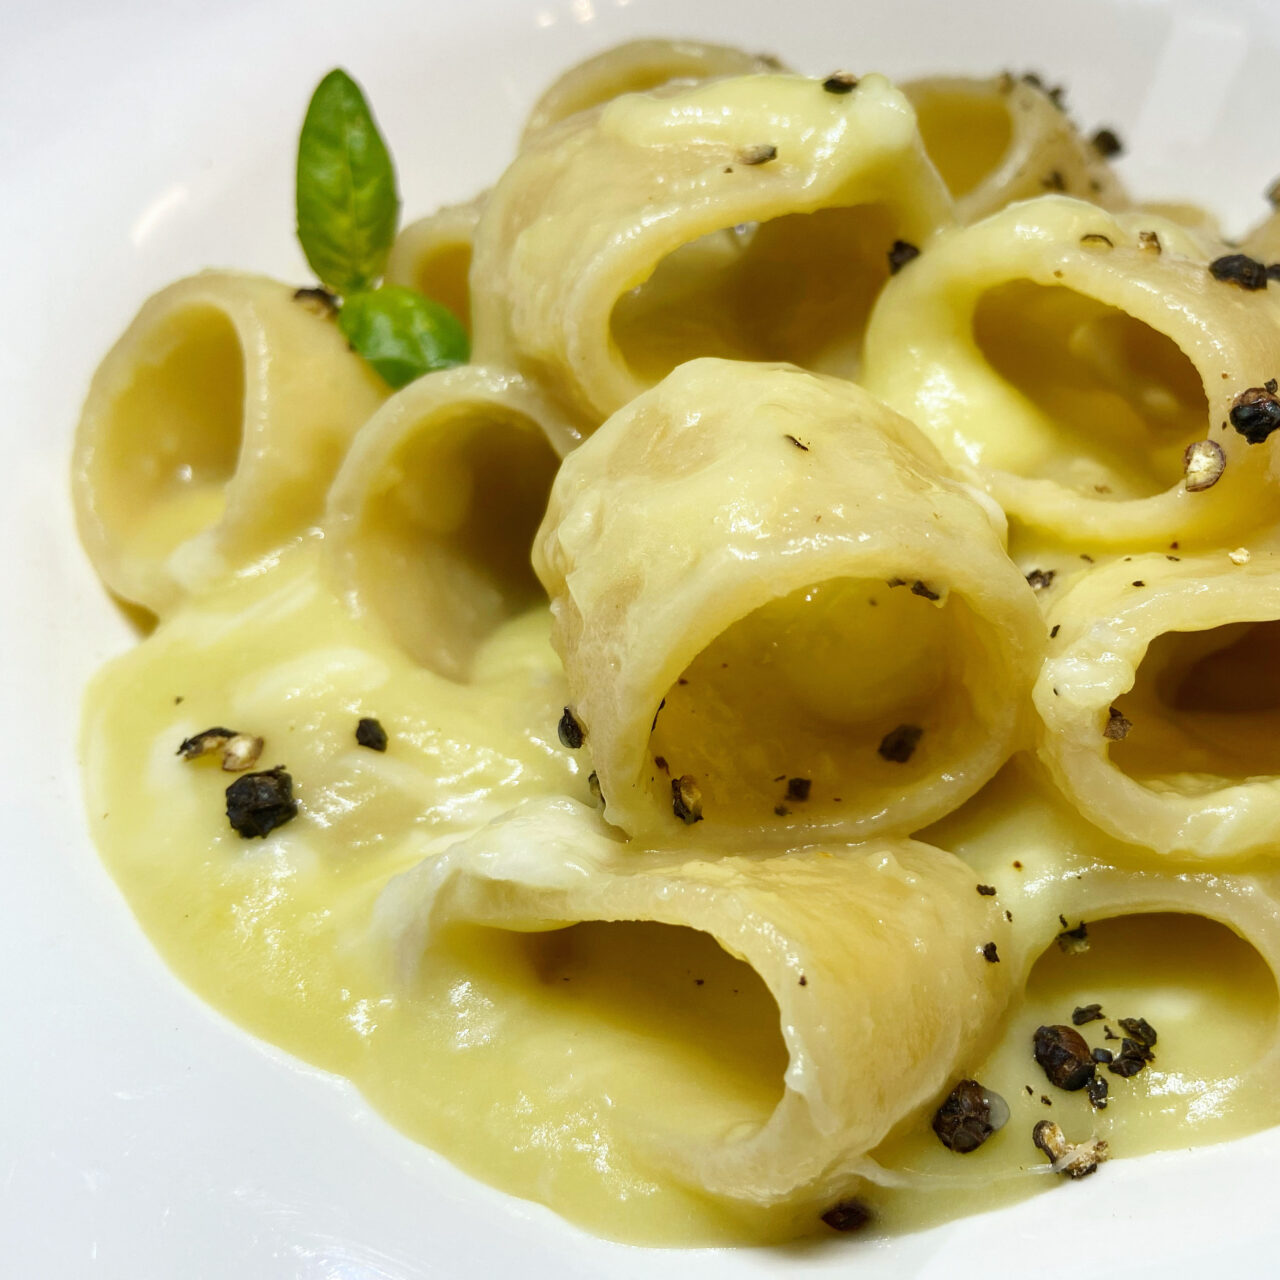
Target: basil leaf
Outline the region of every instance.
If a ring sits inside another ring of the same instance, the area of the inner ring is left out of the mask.
[[[343,295],[371,287],[382,275],[398,222],[400,204],[392,161],[360,89],[344,71],[335,68],[320,82],[310,101],[299,140],[296,183],[297,234],[310,267],[329,289]]]
[[[397,389],[429,372],[465,363],[469,357],[469,339],[462,325],[449,309],[408,287],[386,285],[376,290],[354,294],[345,300],[338,318],[339,327],[353,347],[392,387]]]

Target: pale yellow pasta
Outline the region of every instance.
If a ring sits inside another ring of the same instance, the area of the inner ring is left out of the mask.
[[[535,550],[535,565],[552,601],[554,636],[604,797],[606,817],[632,835],[665,842],[681,837],[672,784],[685,777],[697,788],[703,821],[687,831],[699,847],[745,840],[785,845],[815,835],[843,839],[916,828],[955,807],[989,779],[1023,738],[1019,696],[1029,687],[1044,635],[1031,590],[1004,552],[1000,513],[952,475],[917,430],[852,385],[785,366],[749,365],[706,359],[687,363],[604,425],[560,470]],[[788,778],[803,779],[804,797],[788,798]]]
[[[333,578],[355,612],[377,620],[424,666],[454,679],[464,679],[480,641],[506,618],[524,611],[542,595],[529,565],[529,550],[562,451],[573,439],[558,414],[539,393],[518,378],[471,365],[426,376],[394,395],[361,431],[333,485],[324,518],[326,556]]]
[[[1034,79],[1007,74],[987,79],[967,77],[932,77],[904,83],[901,89],[915,109],[924,145],[955,200],[957,217],[961,223],[971,223],[1014,202],[1056,190],[1110,208],[1125,208],[1129,201],[1118,179],[1094,145],[1080,135],[1061,105]]]
[[[1128,558],[1086,576],[1056,603],[1050,616],[1061,626],[1034,692],[1042,724],[1040,755],[1056,781],[1082,813],[1116,837],[1159,854],[1215,859],[1276,850],[1280,839],[1280,693],[1273,654],[1280,635],[1280,564],[1271,550],[1251,552],[1221,553],[1180,559],[1159,555]]]
[[[475,231],[486,197],[482,195],[464,204],[446,206],[404,228],[395,239],[387,264],[387,279],[392,283],[413,288],[446,306],[469,328],[470,324],[470,288],[469,281]]]
[[[88,395],[76,436],[72,480],[81,538],[101,577],[118,596],[163,615],[184,596],[300,534],[318,517],[330,481],[356,428],[375,410],[387,391],[375,374],[348,349],[331,316],[294,297],[294,289],[271,280],[226,272],[206,272],[171,286],[150,300],[100,366]]]
[[[641,39],[614,46],[580,63],[559,77],[535,103],[525,127],[522,145],[526,145],[545,130],[572,115],[597,107],[623,94],[648,92],[673,82],[691,82],[715,78],[777,72],[785,69],[779,59],[767,54],[754,55],[729,46],[693,41]]]
[[[864,384],[925,430],[949,460],[972,463],[1010,516],[1073,543],[1152,547],[1176,539],[1204,544],[1256,525],[1260,509],[1274,514],[1273,444],[1252,445],[1226,425],[1235,398],[1272,377],[1280,333],[1280,308],[1272,290],[1250,291],[1214,278],[1207,265],[1224,249],[1186,229],[1145,214],[1113,214],[1067,197],[1045,197],[1011,207],[972,227],[949,234],[895,277],[875,308],[867,334]],[[1226,469],[1214,486],[1192,490],[1185,483],[1186,447],[1207,438],[1222,450]]]
[[[662,94],[625,96],[544,134],[520,154],[494,189],[477,230],[472,280],[476,359],[514,369],[555,391],[588,431],[684,360],[701,355],[788,360],[824,371],[851,373],[857,369],[863,322],[889,271],[888,254],[896,239],[922,244],[951,217],[949,197],[923,151],[907,100],[879,76],[865,77],[853,93],[826,93],[818,81],[776,75],[733,78]]]
[[[519,807],[510,816],[388,886],[380,904],[380,926],[391,933],[404,975],[412,977],[433,942],[458,925],[524,933],[559,929],[585,921],[647,921],[703,932],[757,973],[777,1005],[787,1059],[780,1079],[745,1079],[710,1103],[700,1097],[702,1081],[667,1079],[663,1108],[628,1117],[650,1159],[682,1181],[724,1197],[759,1203],[821,1203],[851,1189],[862,1157],[902,1119],[929,1104],[959,1064],[979,1054],[1012,989],[1005,969],[984,959],[983,946],[1005,941],[1009,927],[991,901],[975,893],[970,869],[943,851],[909,841],[799,850],[781,856],[690,859],[688,854],[635,854],[590,822],[589,812],[567,800]],[[883,1053],[878,1036],[889,1026],[903,1029],[896,1054]],[[725,1000],[725,992],[708,992],[708,1002]]]
[[[86,809],[106,860],[163,955],[195,989],[247,1028],[351,1082],[404,1131],[473,1173],[615,1239],[668,1244],[774,1243],[835,1228],[912,1229],[1059,1184],[1030,1137],[1045,1117],[1122,1155],[1223,1140],[1280,1120],[1280,664],[1280,502],[1271,429],[1280,422],[1280,295],[1261,271],[1280,239],[1265,222],[1233,266],[1211,215],[1190,205],[1134,205],[1104,158],[1036,78],[797,77],[771,59],[712,44],[645,39],[574,66],[536,103],[513,162],[485,194],[409,225],[393,246],[386,277],[443,301],[471,326],[476,360],[389,391],[342,337],[331,296],[219,271],[181,282],[148,302],[95,378],[75,446],[74,491],[85,545],[108,587],[160,615],[155,631],[96,678],[85,706]],[[1033,1052],[1038,1027],[1071,1021],[1094,1053],[1092,1087],[1071,1092]],[[989,1126],[977,1151],[953,1144],[941,1106],[961,1081],[976,1081]],[[222,744],[229,732],[258,752],[247,780]],[[220,749],[188,759],[208,725]]]

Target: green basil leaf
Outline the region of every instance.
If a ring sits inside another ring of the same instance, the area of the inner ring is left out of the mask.
[[[357,352],[394,388],[398,389],[426,373],[464,363],[469,359],[469,340],[465,329],[449,309],[408,287],[388,285],[373,291],[357,293],[346,298],[338,317],[340,329]]]
[[[296,183],[297,234],[310,267],[328,289],[343,295],[369,288],[382,276],[398,222],[400,205],[393,163],[360,89],[346,73],[336,68],[322,79],[310,101],[299,140]]]

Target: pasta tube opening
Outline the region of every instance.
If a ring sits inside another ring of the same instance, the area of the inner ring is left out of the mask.
[[[585,434],[681,362],[702,355],[790,358],[848,374],[857,368],[863,321],[888,272],[896,240],[899,266],[952,220],[951,198],[924,152],[909,103],[882,76],[866,75],[850,93],[830,93],[818,79],[755,74],[625,95],[537,135],[495,186],[478,228],[472,276],[477,358],[554,387]]]
[[[1013,139],[1013,127],[1007,97],[991,89],[983,82],[925,82],[906,88],[916,111],[918,124],[927,151],[954,197],[965,197],[988,178],[1000,165]]]
[[[625,42],[576,65],[555,80],[534,105],[524,131],[522,146],[546,129],[575,114],[595,108],[623,94],[653,91],[673,81],[688,82],[732,75],[760,74],[782,70],[781,62],[769,55],[754,55],[732,47],[699,42],[658,39],[642,39]]]
[[[1093,1116],[1104,1123],[1114,1155],[1132,1155],[1177,1146],[1188,1124],[1200,1125],[1200,1141],[1225,1138],[1252,1127],[1250,1101],[1256,1106],[1259,1092],[1273,1092],[1268,1072],[1259,1071],[1276,1053],[1280,1006],[1275,975],[1255,945],[1224,922],[1185,911],[1159,911],[1086,920],[1086,937],[1067,948],[1051,942],[1032,967],[1026,987],[1024,1022],[1011,1037],[1025,1052],[1036,1024],[1070,1024],[1072,1010],[1086,1010],[1077,1030],[1088,1046],[1109,1055],[1096,1066],[1097,1077],[1106,1083],[1110,1105]],[[1058,1093],[1055,1101],[1089,1115],[1088,1099]],[[1025,1057],[1009,1070],[1013,1079],[1021,1079],[1026,1070]]]
[[[1109,752],[1115,765],[1135,780],[1194,795],[1260,776],[1280,777],[1280,667],[1275,660],[1280,649],[1280,620],[1255,623],[1237,623],[1197,632],[1171,632],[1155,637],[1138,668],[1134,688],[1115,702],[1116,709],[1134,726],[1123,739],[1112,743]]]
[[[1109,208],[1126,207],[1128,200],[1117,178],[1096,147],[1080,135],[1064,110],[1059,90],[1048,89],[1033,76],[1016,77],[1008,73],[988,79],[957,77],[928,78],[903,84],[903,91],[915,110],[925,148],[956,201],[959,220],[970,223],[1014,202],[1052,191],[1065,192]]]
[[[1036,408],[1048,427],[1033,449],[1011,440],[1003,451],[996,443],[985,453],[990,463],[1112,501],[1148,497],[1169,489],[1182,479],[1186,446],[1205,435],[1209,408],[1199,373],[1172,338],[1119,309],[1066,288],[1017,279],[997,286],[982,294],[973,312],[973,331],[979,350],[994,372]]]
[[[563,463],[535,549],[535,564],[553,602],[554,636],[605,803],[605,817],[633,836],[698,842],[793,841],[801,831],[856,839],[875,830],[914,830],[958,805],[996,772],[1023,733],[1014,690],[1028,687],[1044,633],[1031,589],[1004,550],[1001,525],[975,491],[956,480],[913,427],[851,384],[788,367],[706,359],[688,362],[613,418]]]
[[[217,523],[225,508],[226,486],[235,471],[241,447],[245,387],[244,356],[235,326],[223,310],[199,304],[175,312],[96,410],[95,491],[99,519],[113,531],[122,555],[160,561],[186,540]]]
[[[390,282],[413,288],[448,307],[467,329],[471,328],[470,276],[475,230],[486,197],[482,195],[469,203],[445,207],[409,225],[397,237],[388,259],[386,275]]]
[[[1271,443],[1232,427],[1234,408],[1247,392],[1265,398],[1280,334],[1280,312],[1265,290],[1248,291],[1216,278],[1210,267],[1222,247],[1198,232],[1140,210],[1115,215],[1079,199],[1045,196],[1015,204],[979,222],[944,235],[884,287],[867,327],[862,383],[919,425],[952,462],[971,464],[1011,518],[1077,544],[1154,549],[1177,539],[1184,547],[1218,545],[1276,507]]]
[[[416,661],[454,680],[466,680],[476,648],[499,625],[544,597],[530,562],[530,550],[559,461],[545,431],[556,419],[538,395],[515,379],[470,367],[424,377],[396,395],[361,433],[333,486],[326,517],[326,553],[352,607],[375,618]]]
[[[856,373],[864,328],[872,306],[889,275],[888,252],[899,234],[894,212],[882,205],[872,205],[788,215],[758,224],[747,223],[707,235],[663,258],[647,281],[619,300],[611,320],[613,340],[639,382],[655,383],[683,361],[700,356],[789,361],[812,369],[851,376]]]
[[[341,337],[331,311],[275,280],[212,270],[179,282],[150,298],[95,373],[77,431],[72,478],[81,537],[106,585],[123,598],[162,616],[187,594],[203,589],[302,535],[318,519],[326,491],[355,430],[385,398],[385,386]]]
[[[784,826],[841,821],[842,814],[869,815],[900,804],[911,788],[948,773],[972,751],[972,726],[984,716],[983,699],[969,692],[1000,680],[999,643],[958,594],[934,601],[913,587],[919,578],[840,578],[800,588],[732,623],[703,649],[666,693],[649,740],[650,755],[662,764],[649,772],[654,804],[661,807],[671,779],[690,778],[699,791],[702,817],[710,824],[725,822]]]
[[[693,1188],[751,1205],[812,1204],[855,1185],[860,1159],[900,1121],[928,1104],[956,1067],[985,1043],[1011,989],[1010,967],[985,960],[983,946],[1008,946],[1009,926],[991,900],[974,892],[973,870],[944,851],[910,841],[712,858],[626,848],[588,808],[565,800],[528,803],[389,883],[378,902],[374,927],[388,941],[402,985],[420,983],[448,940],[469,946],[471,970],[517,985],[529,997],[529,1014],[520,1025],[519,1078],[545,1074],[574,1106],[594,1107],[606,1096],[612,1133],[651,1163]],[[907,1029],[891,1054],[877,1051],[873,1038],[888,1019]],[[713,1088],[697,1080],[699,1070],[713,1071]],[[620,1074],[613,1060],[621,1045],[627,1066]]]
[[[1043,723],[1038,752],[1060,788],[1089,819],[1118,838],[1162,853],[1194,857],[1224,857],[1274,851],[1280,832],[1280,683],[1274,673],[1275,642],[1280,638],[1280,579],[1267,552],[1238,565],[1225,553],[1192,557],[1134,556],[1087,574],[1055,603],[1049,617],[1058,631],[1032,696]]]
[[[525,1016],[542,1024],[541,1034],[558,1043],[576,1042],[576,1069],[636,1123],[657,1110],[678,1116],[691,1141],[710,1141],[733,1129],[759,1130],[781,1101],[788,1058],[777,1003],[758,972],[701,930],[650,921],[590,921],[534,933],[460,923],[442,932],[422,958],[425,966],[448,962],[524,1009]]]

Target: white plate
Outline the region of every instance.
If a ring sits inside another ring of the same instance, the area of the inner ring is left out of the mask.
[[[69,436],[94,363],[148,293],[175,277],[213,263],[306,278],[292,235],[292,147],[309,90],[330,65],[344,64],[367,86],[397,158],[408,214],[466,196],[491,181],[510,154],[523,110],[557,69],[618,39],[664,33],[708,36],[776,52],[808,71],[1038,68],[1065,81],[1080,120],[1117,125],[1131,148],[1121,168],[1140,193],[1191,196],[1216,207],[1236,230],[1265,211],[1259,194],[1280,168],[1280,7],[1265,0],[1092,0],[1039,6],[1028,0],[829,0],[797,7],[778,0],[472,0],[363,4],[342,0],[18,4],[6,0],[0,90],[4,201],[0,205],[0,434],[10,490],[1,504],[0,807],[4,822],[0,914],[0,1273],[26,1277],[484,1277],[772,1277],[781,1275],[1106,1277],[1271,1272],[1280,1238],[1270,1187],[1280,1156],[1280,1133],[1206,1151],[1114,1163],[1100,1176],[1010,1209],[890,1243],[674,1255],[595,1242],[538,1207],[491,1192],[388,1128],[349,1087],[248,1038],[189,995],[155,958],[89,844],[82,819],[74,741],[80,687],[101,660],[132,642],[75,545],[66,481]]]

